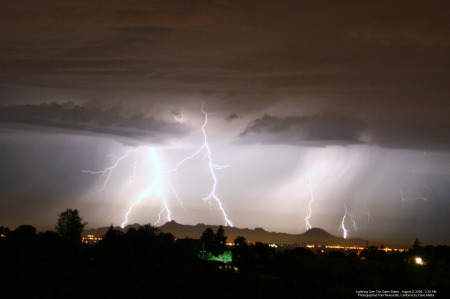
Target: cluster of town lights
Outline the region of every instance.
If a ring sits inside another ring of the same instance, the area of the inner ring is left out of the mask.
[[[326,246],[318,245],[301,245],[297,247],[300,247],[312,249],[317,248],[333,249],[344,250],[357,250],[359,251],[368,249],[366,248],[368,247],[355,246],[351,246],[329,245],[324,245]],[[381,250],[387,252],[404,252],[409,250],[407,249],[399,248],[379,247],[378,246],[377,250]],[[273,248],[284,247],[289,247],[289,245],[277,244],[268,244],[269,246]],[[232,242],[229,242],[225,244],[228,246],[235,246],[236,244]],[[423,260],[420,258],[416,258],[416,263],[419,264],[418,259]],[[252,245],[256,244],[250,242],[247,244],[254,244]]]
[[[87,235],[86,237],[82,237],[82,242],[88,244],[95,244],[102,240],[104,238],[100,237],[95,237],[95,235]]]

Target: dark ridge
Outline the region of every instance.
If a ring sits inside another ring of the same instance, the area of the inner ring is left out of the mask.
[[[233,242],[239,236],[245,237],[248,242],[257,242],[296,245],[318,244],[327,245],[356,246],[366,246],[368,241],[364,239],[354,238],[345,239],[333,235],[320,228],[312,228],[301,234],[293,234],[273,232],[269,232],[260,227],[254,229],[230,227],[224,227],[225,233],[228,238],[228,242]],[[174,221],[170,221],[156,228],[165,233],[171,233],[177,238],[182,239],[186,238],[199,239],[207,227],[217,231],[219,225],[209,225],[201,223],[194,225],[186,225],[178,223]],[[95,229],[88,229],[83,232],[84,235],[91,234],[98,236],[104,236],[109,227],[103,227]],[[127,225],[123,230],[119,227],[113,227],[116,229],[126,231],[130,228],[137,228],[142,225],[136,224]],[[389,247],[408,248],[402,245],[384,243],[383,245]],[[383,243],[371,240],[370,245],[379,246]]]
[[[300,235],[301,237],[316,238],[336,238],[336,236],[334,236],[324,230],[320,228],[311,228],[304,233]]]

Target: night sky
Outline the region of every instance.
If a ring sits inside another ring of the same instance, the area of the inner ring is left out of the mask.
[[[0,13],[0,225],[12,227],[28,223],[40,227],[53,227],[59,213],[68,208],[77,208],[89,227],[120,225],[131,204],[142,197],[129,215],[129,223],[154,223],[163,205],[162,193],[171,212],[171,219],[184,224],[226,224],[217,200],[205,201],[214,184],[209,168],[209,158],[205,149],[174,172],[170,172],[182,159],[195,153],[204,143],[202,105],[209,118],[205,128],[213,165],[230,166],[214,170],[217,177],[216,193],[229,219],[236,227],[262,227],[270,231],[301,233],[307,229],[305,218],[311,206],[310,224],[342,237],[342,219],[350,237],[414,239],[450,244],[450,108],[449,93],[450,3],[446,1],[125,1],[30,1],[1,1]],[[139,147],[139,156],[134,151],[121,160],[104,189],[105,178],[82,170],[100,171],[112,166],[128,151]],[[167,210],[161,214],[161,224],[168,220]]]

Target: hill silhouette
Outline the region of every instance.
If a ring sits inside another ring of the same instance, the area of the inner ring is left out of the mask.
[[[337,238],[324,230],[320,228],[311,228],[304,233],[300,235],[300,236],[308,238]]]
[[[239,236],[245,237],[247,241],[253,243],[257,242],[281,244],[292,245],[329,245],[352,246],[359,246],[363,247],[367,245],[367,240],[359,238],[350,238],[346,239],[335,236],[320,228],[312,228],[301,234],[293,234],[274,232],[269,232],[262,228],[248,229],[250,228],[224,227],[225,233],[228,242],[232,242]],[[202,223],[195,225],[186,225],[178,223],[174,221],[170,221],[157,228],[164,233],[171,233],[177,238],[182,239],[186,238],[199,239],[204,231],[209,227],[215,231],[218,229],[219,225],[207,225]],[[103,236],[110,227],[101,227],[101,228],[85,230],[83,235],[92,234],[99,236]],[[368,245],[379,246],[383,245],[387,247],[406,248],[405,246],[394,244],[383,243],[375,241],[370,241]],[[137,228],[142,225],[136,223],[127,226],[123,229],[118,226],[113,228],[125,231],[132,227]]]

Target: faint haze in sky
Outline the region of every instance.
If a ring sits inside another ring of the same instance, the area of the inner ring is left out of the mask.
[[[73,2],[47,1],[37,6],[33,0],[0,3],[0,190],[0,225],[16,226],[24,223],[53,227],[58,213],[69,207],[77,208],[90,226],[119,225],[130,204],[152,178],[150,164],[137,163],[136,181],[128,187],[127,178],[133,169],[133,160],[122,163],[105,190],[99,191],[102,185],[98,177],[80,172],[84,169],[99,170],[111,166],[115,158],[136,147],[154,148],[167,171],[202,145],[203,115],[200,110],[203,102],[208,115],[206,130],[215,163],[231,167],[217,171],[217,191],[232,222],[239,227],[257,227],[294,233],[304,232],[309,200],[308,173],[314,193],[310,223],[337,235],[346,206],[356,221],[358,231],[350,230],[350,237],[428,238],[448,241],[450,202],[449,40],[448,1],[345,2],[327,1],[204,1],[183,1],[79,1]],[[205,160],[200,155],[186,164],[169,178],[183,203],[184,210],[177,199],[168,197],[175,221],[188,224],[202,223],[223,224],[223,217],[214,202],[210,206],[202,200],[212,185]],[[162,205],[156,197],[150,197],[137,205],[129,222],[153,223]]]

